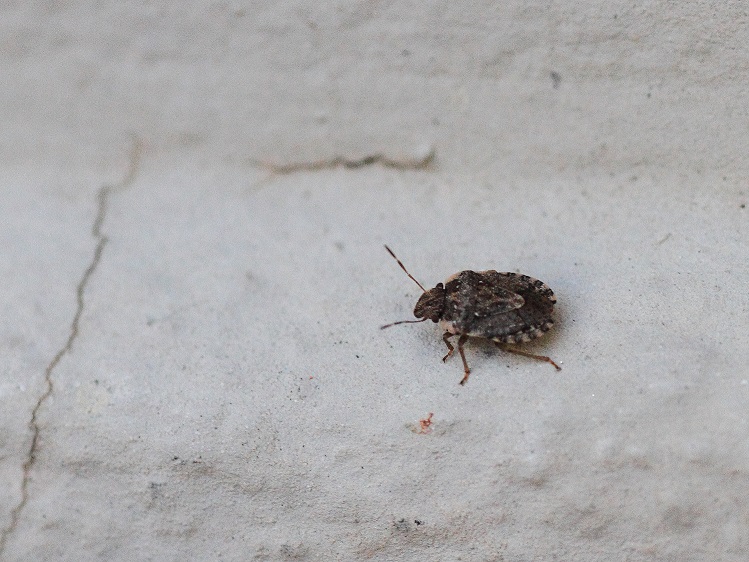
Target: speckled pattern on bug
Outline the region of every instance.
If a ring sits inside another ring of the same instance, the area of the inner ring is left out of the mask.
[[[397,324],[421,322],[428,320],[438,323],[444,331],[443,338],[449,352],[442,358],[444,362],[453,354],[454,348],[449,339],[459,335],[458,348],[464,367],[464,376],[460,383],[464,385],[470,373],[463,347],[468,337],[478,337],[492,340],[503,350],[550,363],[558,370],[562,369],[549,357],[532,354],[503,345],[526,343],[543,335],[554,325],[552,315],[556,298],[550,288],[542,282],[529,276],[510,272],[503,273],[491,270],[478,272],[465,270],[450,277],[444,282],[427,291],[406,269],[390,248],[384,246],[405,272],[424,291],[414,309],[414,316],[420,320],[395,322],[381,327],[386,328]]]

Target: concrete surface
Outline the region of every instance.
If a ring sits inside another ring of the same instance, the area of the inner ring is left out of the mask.
[[[267,3],[4,3],[0,15],[0,89],[3,268],[0,403],[0,560],[746,560],[749,555],[749,382],[748,115],[749,34],[743,4],[505,3],[332,3],[321,7],[290,1]],[[464,388],[459,359],[443,364],[441,334],[432,323],[378,330],[382,323],[409,318],[419,291],[381,247],[389,243],[417,279],[430,286],[461,269],[520,271],[548,282],[558,295],[557,327],[527,350],[553,356],[563,371],[471,341],[466,352],[474,372]]]

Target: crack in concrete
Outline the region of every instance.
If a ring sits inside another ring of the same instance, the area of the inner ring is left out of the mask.
[[[428,168],[433,162],[435,158],[435,151],[433,147],[424,156],[411,159],[393,159],[379,153],[365,156],[358,159],[352,159],[340,156],[325,160],[284,164],[274,164],[260,161],[252,160],[252,164],[266,169],[275,174],[283,175],[306,171],[316,171],[341,167],[348,169],[355,169],[378,164],[388,168],[400,170],[420,170]]]
[[[109,203],[109,196],[114,192],[128,187],[136,177],[142,151],[142,142],[134,137],[127,174],[118,184],[101,186],[97,194],[97,213],[92,226],[91,234],[97,241],[93,257],[83,274],[76,288],[77,305],[66,342],[57,352],[46,368],[44,374],[45,391],[38,398],[32,410],[28,426],[33,434],[26,457],[22,467],[21,498],[11,512],[11,521],[0,533],[0,558],[3,554],[8,540],[17,527],[22,512],[29,500],[29,486],[31,478],[31,472],[35,463],[40,441],[41,429],[38,419],[41,408],[54,391],[52,373],[64,356],[70,352],[79,334],[79,327],[85,304],[84,297],[85,291],[90,279],[100,263],[103,251],[109,239],[101,231]]]

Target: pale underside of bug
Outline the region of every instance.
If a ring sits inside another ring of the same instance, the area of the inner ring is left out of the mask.
[[[506,345],[526,343],[543,335],[554,325],[552,315],[556,298],[550,288],[541,281],[525,275],[508,272],[503,273],[491,270],[476,272],[467,270],[455,274],[428,291],[409,273],[390,248],[384,246],[412,280],[424,291],[414,309],[414,316],[420,320],[395,322],[381,327],[386,328],[397,324],[421,322],[431,319],[443,329],[443,339],[449,351],[443,358],[443,362],[453,355],[454,347],[449,339],[458,335],[457,345],[464,367],[464,376],[460,383],[465,384],[470,373],[463,347],[469,336],[490,339],[504,351],[547,362],[558,370],[562,369],[549,357],[531,354]]]

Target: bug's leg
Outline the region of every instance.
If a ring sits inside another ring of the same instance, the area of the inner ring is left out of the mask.
[[[453,345],[448,340],[455,335],[449,332],[445,332],[443,335],[443,340],[447,346],[449,351],[443,358],[443,362],[444,362],[453,355],[454,349]]]
[[[462,359],[464,367],[464,378],[460,381],[460,385],[464,385],[468,378],[470,373],[470,370],[467,363],[463,347],[468,338],[468,336],[464,334],[461,334],[458,340],[458,349]]]
[[[550,363],[553,366],[559,371],[561,371],[561,367],[558,366],[551,358],[547,356],[543,356],[532,354],[507,346],[499,342],[495,342],[495,345],[504,351],[517,354],[526,357]]]

